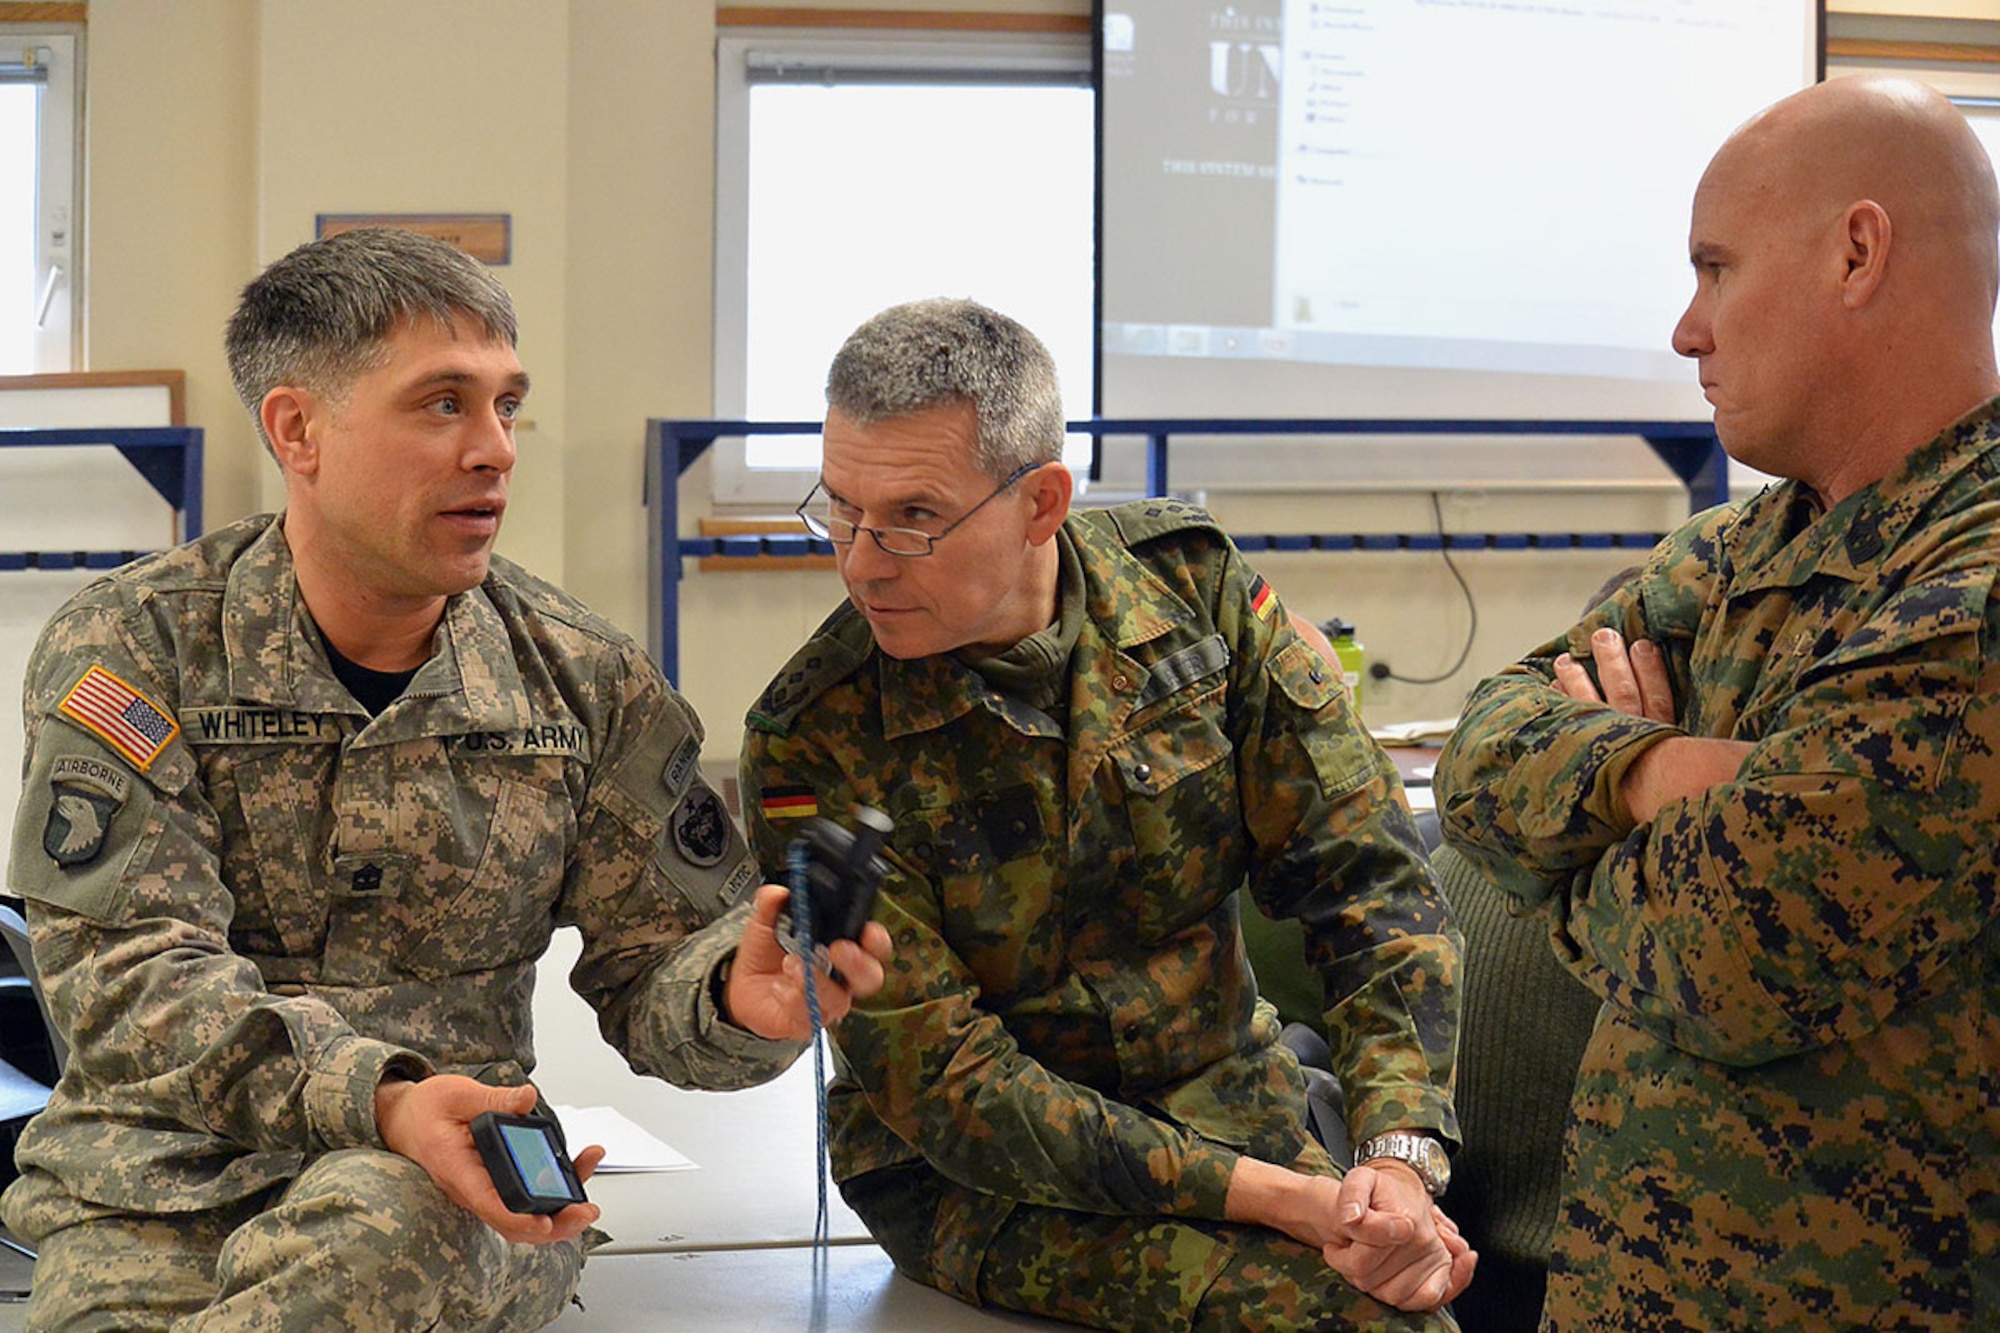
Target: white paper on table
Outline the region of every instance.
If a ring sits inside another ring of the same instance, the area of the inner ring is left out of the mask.
[[[1371,735],[1380,743],[1387,745],[1419,745],[1448,739],[1458,720],[1454,717],[1373,726],[1369,728]]]
[[[590,1145],[602,1145],[607,1154],[595,1169],[599,1172],[653,1172],[699,1169],[696,1163],[611,1107],[574,1107],[558,1105],[553,1107],[572,1155]]]

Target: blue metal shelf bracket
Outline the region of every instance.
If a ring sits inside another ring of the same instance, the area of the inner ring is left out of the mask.
[[[1168,493],[1170,442],[1176,437],[1305,435],[1548,436],[1636,437],[1642,439],[1686,487],[1692,514],[1728,499],[1726,459],[1711,423],[1615,420],[1231,419],[1093,419],[1068,423],[1068,432],[1091,435],[1100,446],[1106,437],[1143,438],[1147,494]],[[669,680],[678,676],[680,588],[683,559],[716,554],[798,554],[831,550],[824,542],[808,541],[795,534],[718,539],[680,536],[679,479],[718,439],[760,435],[817,435],[821,422],[661,419],[648,421],[643,502],[648,505],[649,606],[649,648]],[[1450,546],[1512,550],[1647,548],[1659,534],[1572,533],[1568,534],[1454,534]],[[1438,549],[1436,534],[1320,534],[1242,539],[1247,549],[1385,550]]]
[[[203,530],[202,482],[204,432],[199,427],[169,426],[41,429],[0,428],[0,447],[112,446],[175,511],[175,541],[184,541],[200,534]],[[89,567],[100,567],[113,553],[77,553],[90,556]],[[125,550],[110,564],[123,563],[136,553]]]

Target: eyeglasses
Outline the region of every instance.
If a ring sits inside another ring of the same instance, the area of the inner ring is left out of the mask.
[[[1028,463],[1020,467],[962,516],[935,534],[918,529],[902,527],[867,527],[833,516],[822,482],[817,484],[795,511],[810,533],[838,545],[852,545],[860,532],[867,532],[883,552],[900,557],[922,557],[932,555],[935,544],[973,517],[980,510],[1030,472],[1044,464]]]

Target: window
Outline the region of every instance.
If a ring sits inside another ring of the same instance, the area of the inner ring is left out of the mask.
[[[1094,302],[1094,107],[1086,37],[984,41],[903,36],[762,38],[742,36],[719,43],[716,415],[761,420],[817,420],[824,412],[824,372],[843,338],[865,318],[898,301],[941,295],[971,297],[1021,320],[1047,343],[1057,362],[1071,419],[1091,415]],[[721,443],[715,458],[718,502],[792,505],[817,475],[818,439],[803,435]],[[1071,441],[1072,465],[1088,459],[1089,441]]]
[[[76,237],[79,124],[77,62],[78,39],[71,33],[0,31],[0,179],[33,183],[33,189],[0,191],[0,374],[50,373],[72,370],[75,350],[77,257],[82,253]]]

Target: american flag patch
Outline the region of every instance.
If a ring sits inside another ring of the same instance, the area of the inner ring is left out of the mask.
[[[817,797],[811,788],[794,786],[766,789],[760,800],[760,809],[766,819],[775,820],[816,816],[818,812]]]
[[[1250,605],[1254,613],[1261,618],[1268,616],[1276,604],[1276,593],[1260,574],[1255,577],[1250,592]]]
[[[93,732],[144,771],[180,731],[179,724],[156,705],[100,666],[93,665],[60,703],[58,711]]]

